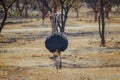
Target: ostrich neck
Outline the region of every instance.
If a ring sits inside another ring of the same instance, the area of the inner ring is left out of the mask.
[[[54,22],[53,20],[54,24],[54,32],[58,32],[57,25],[57,14],[55,12],[54,17]]]

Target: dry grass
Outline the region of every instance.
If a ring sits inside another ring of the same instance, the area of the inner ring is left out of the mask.
[[[68,33],[68,37],[69,43],[68,49],[64,52],[62,52],[63,66],[63,68],[57,72],[57,71],[54,66],[53,62],[49,57],[53,55],[46,49],[44,45],[45,37],[51,33],[50,29],[46,30],[42,30],[45,28],[49,28],[50,24],[49,19],[46,19],[44,25],[41,25],[41,20],[28,20],[31,22],[27,23],[11,24],[5,26],[3,31],[1,35],[0,36],[0,80],[119,80],[120,78],[120,48],[120,22],[120,18],[112,18],[112,20],[107,20],[108,23],[106,27],[106,48],[103,48],[99,47],[100,41],[99,34],[97,33],[98,29],[97,27],[97,23],[94,23],[90,16],[89,19],[82,17],[78,18],[69,18],[67,22],[66,32]],[[20,29],[36,29],[41,28],[38,30],[19,31],[15,31],[15,30]],[[69,27],[73,27],[75,29],[70,29]],[[10,30],[14,30],[12,31],[10,33]],[[8,30],[8,32],[6,31],[4,30]]]

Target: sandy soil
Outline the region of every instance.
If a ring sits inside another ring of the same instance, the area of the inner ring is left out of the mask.
[[[106,26],[106,35],[105,33],[106,39],[106,47],[100,47],[100,40],[98,32],[97,23],[89,22],[88,21],[86,25],[86,21],[84,19],[81,23],[80,20],[81,19],[71,18],[68,21],[66,29],[66,34],[69,41],[69,45],[67,50],[64,52],[62,52],[62,60],[63,66],[62,64],[62,69],[57,71],[52,60],[49,57],[53,55],[45,48],[44,43],[45,39],[51,32],[50,23],[48,19],[46,20],[44,25],[40,25],[41,20],[19,20],[24,22],[20,23],[14,24],[7,24],[4,28],[0,36],[0,80],[120,80],[120,24],[119,20],[117,18],[113,19],[118,21],[118,22],[114,23],[116,22],[107,21],[109,22]]]

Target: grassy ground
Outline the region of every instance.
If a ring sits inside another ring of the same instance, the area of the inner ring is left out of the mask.
[[[34,19],[26,20],[19,20],[18,23],[8,24],[5,26],[0,36],[0,80],[120,80],[120,27],[120,18],[115,17],[110,20],[107,20],[105,38],[106,36],[106,47],[100,47],[100,40],[98,32],[98,24],[93,22],[91,17],[87,18],[83,18],[81,17],[79,18],[69,18],[67,22],[66,30],[66,34],[69,41],[69,45],[67,50],[64,52],[62,52],[62,59],[63,67],[62,69],[57,71],[52,60],[49,57],[53,55],[45,48],[44,43],[46,37],[51,34],[51,29],[49,19],[46,19],[44,24],[42,25],[40,24],[41,20]]]

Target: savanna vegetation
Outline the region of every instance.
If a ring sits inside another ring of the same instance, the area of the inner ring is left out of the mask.
[[[120,21],[120,0],[0,0],[0,80],[59,80],[115,80],[119,80],[120,78]],[[58,31],[66,36],[68,40],[68,46],[65,52],[61,52],[62,57],[62,69],[56,71],[55,64],[54,66],[54,61],[50,59],[52,55],[45,47],[45,41],[46,37],[50,35],[54,29],[53,17],[56,12],[58,16],[57,21]]]

